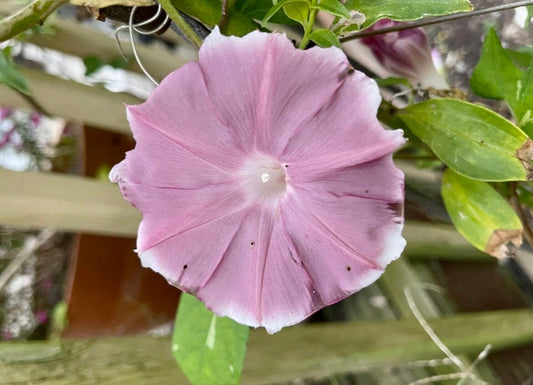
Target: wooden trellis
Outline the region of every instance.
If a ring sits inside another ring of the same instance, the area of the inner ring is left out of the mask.
[[[378,366],[398,364],[420,359],[442,358],[442,354],[410,314],[401,289],[411,281],[420,279],[406,261],[391,264],[382,284],[402,320],[359,322],[296,326],[270,337],[263,330],[251,332],[242,384],[261,384],[287,381],[299,377],[322,377],[332,373],[361,370]],[[187,384],[171,354],[169,339],[146,336],[74,341],[58,341],[0,344],[0,384],[36,383],[43,384]],[[0,224],[14,227],[35,228],[49,227],[62,231],[134,237],[141,215],[121,198],[117,186],[107,182],[74,176],[15,172],[0,169]],[[32,70],[23,70],[35,97],[47,110],[56,115],[120,133],[129,133],[123,105],[140,103],[138,99],[124,94],[115,94],[100,88],[86,86]],[[429,324],[455,354],[477,354],[489,343],[496,351],[533,342],[533,310],[516,310],[456,315],[440,319],[437,311]],[[404,255],[407,259],[443,258],[487,260],[487,256],[472,248],[451,226],[407,223],[404,234],[408,242]],[[95,32],[68,22],[57,21],[57,34],[51,38],[40,36],[32,38],[33,43],[79,56],[97,54],[106,59],[117,56],[112,39],[104,35],[95,36]],[[140,53],[156,77],[161,77],[194,56],[188,51],[176,57],[161,49],[143,47]],[[0,104],[29,108],[28,102],[6,87],[0,87]],[[417,299],[431,309],[431,300],[423,293]]]

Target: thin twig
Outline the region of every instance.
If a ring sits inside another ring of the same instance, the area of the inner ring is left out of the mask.
[[[436,24],[445,22],[458,20],[475,16],[498,12],[512,9],[524,6],[533,5],[533,0],[527,0],[525,1],[520,1],[508,4],[505,4],[474,11],[455,14],[421,20],[391,27],[374,30],[366,30],[341,37],[339,40],[343,42],[349,41],[355,39],[372,36],[390,33],[393,32]]]
[[[30,95],[24,93],[17,90],[14,90],[18,92],[20,96],[24,98],[31,106],[35,111],[42,115],[51,116],[51,114],[45,110],[43,106],[39,103],[38,104],[37,100]]]
[[[63,4],[67,3],[68,0],[34,0],[34,1],[12,15],[0,21],[0,42],[10,39],[30,28],[37,24],[41,24],[45,21],[47,17]]]
[[[428,335],[442,352],[457,366],[463,371],[467,369],[466,365],[454,354],[450,350],[442,341],[436,334],[419,311],[418,307],[415,302],[412,294],[411,287],[405,287],[404,292],[408,305],[416,319],[421,326]],[[435,291],[440,292],[440,288],[438,286],[425,283],[419,283],[423,288]]]
[[[456,379],[458,379],[462,380],[471,377],[471,374],[467,373],[458,372],[458,373],[445,374],[432,376],[423,378],[410,383],[408,384],[411,385],[424,385],[432,383]]]
[[[523,229],[523,234],[529,244],[529,245],[533,247],[533,232],[530,226],[529,227],[529,222],[527,216],[526,216],[519,199],[517,191],[517,182],[509,182],[510,198],[510,202],[515,211],[517,212],[522,223]]]
[[[158,32],[161,28],[167,24],[169,16],[167,15],[163,22],[156,28],[150,31],[145,32],[137,28],[151,23],[152,21],[156,21],[160,14],[162,7],[159,3],[158,9],[155,15],[151,18],[142,22],[135,24],[133,23],[135,11],[137,10],[137,7],[133,7],[130,14],[128,26],[130,41],[133,53],[136,61],[139,67],[148,78],[156,87],[160,84],[155,80],[144,66],[139,56],[137,51],[136,44],[133,34],[134,30],[139,33],[145,35],[149,35]],[[117,44],[119,41],[117,38]]]
[[[190,43],[194,45],[199,49],[202,44],[202,40],[193,30],[187,23],[184,18],[180,15],[179,11],[173,6],[170,0],[157,0],[167,14],[176,25]]]
[[[411,290],[413,288],[408,286],[404,288],[404,294],[411,310],[416,319],[424,330],[438,347],[450,360],[452,362],[460,368],[461,372],[452,374],[432,376],[415,381],[408,385],[421,385],[439,381],[454,379],[459,379],[459,383],[456,385],[461,385],[468,379],[473,379],[483,385],[491,385],[484,381],[474,374],[473,371],[476,365],[487,356],[491,348],[491,344],[487,345],[470,366],[467,367],[458,357],[454,355],[448,347],[443,343],[430,326],[420,312],[415,302]],[[435,285],[427,283],[418,283],[417,286],[420,286],[425,289],[440,292],[441,288]]]
[[[422,161],[439,161],[439,159],[434,155],[421,155],[421,156],[398,153],[393,155],[395,159],[403,160]]]
[[[423,368],[441,366],[452,365],[453,363],[450,359],[446,357],[447,358],[438,359],[422,360],[409,362],[403,365],[403,366],[408,367],[419,367]]]
[[[12,277],[27,260],[32,256],[34,252],[53,236],[55,233],[52,229],[48,228],[41,231],[39,235],[31,238],[27,241],[24,246],[5,269],[1,272],[0,277],[0,292]]]
[[[457,384],[458,385],[463,385],[468,378],[474,378],[479,381],[477,382],[483,382],[481,383],[485,384],[487,383],[477,378],[473,372],[477,364],[488,356],[489,353],[492,348],[492,344],[488,344],[483,350],[476,358],[466,371],[464,373],[466,376],[461,379]]]
[[[219,27],[222,32],[224,32],[227,23],[228,5],[228,0],[222,0],[221,14],[221,18],[219,22]]]

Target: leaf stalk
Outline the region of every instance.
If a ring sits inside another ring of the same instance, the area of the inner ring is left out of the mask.
[[[499,12],[525,6],[533,5],[533,0],[525,0],[520,1],[468,12],[459,13],[421,20],[390,27],[373,30],[366,30],[350,34],[340,38],[340,42],[344,42],[365,37],[380,35],[415,28],[451,21],[492,13]]]

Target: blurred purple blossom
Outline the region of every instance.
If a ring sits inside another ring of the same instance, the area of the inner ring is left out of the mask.
[[[0,121],[1,121],[7,118],[13,113],[13,109],[8,107],[0,107]]]
[[[423,88],[433,87],[439,89],[447,89],[449,87],[445,80],[436,70],[432,57],[432,52],[427,37],[422,29],[418,28],[412,28],[410,29],[362,38],[361,42],[365,45],[370,48],[372,52],[381,65],[389,72],[394,75],[408,79],[415,86],[419,86]],[[397,22],[387,19],[382,19],[373,25],[369,30],[377,30],[391,27],[401,24]]]
[[[36,312],[34,316],[37,323],[39,324],[43,324],[47,322],[49,318],[48,315],[48,313],[44,310],[41,309]]]

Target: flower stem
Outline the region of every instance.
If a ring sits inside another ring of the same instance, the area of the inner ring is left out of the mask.
[[[309,36],[311,33],[315,22],[317,11],[318,11],[316,7],[312,7],[318,5],[318,0],[311,0],[311,5],[306,26],[304,26],[304,35],[301,42],[299,46],[300,49],[305,49],[305,48],[309,41]]]
[[[355,39],[389,33],[409,29],[431,25],[451,21],[457,20],[490,13],[498,12],[525,6],[533,5],[533,0],[523,0],[525,1],[520,1],[487,8],[474,11],[454,14],[417,21],[391,27],[369,31],[367,30],[351,34],[340,38],[339,41],[344,42]]]
[[[171,19],[177,26],[189,41],[199,49],[202,44],[202,40],[193,30],[187,23],[176,8],[172,5],[171,0],[158,0],[163,9]]]
[[[42,24],[50,14],[62,5],[66,3],[69,0],[35,0],[12,15],[0,21],[0,42],[10,39],[30,28],[37,24]]]
[[[35,111],[43,115],[49,116],[53,116],[50,113],[45,110],[41,104],[36,101],[33,97],[29,95],[14,89],[14,91],[15,91],[29,103]]]
[[[222,32],[224,32],[227,22],[228,4],[228,0],[222,0],[221,13],[221,17],[219,22],[219,26]]]
[[[523,234],[529,244],[533,246],[533,231],[529,225],[529,221],[526,214],[522,208],[517,191],[518,186],[517,182],[509,182],[510,202],[512,206],[519,216],[523,226]]]

